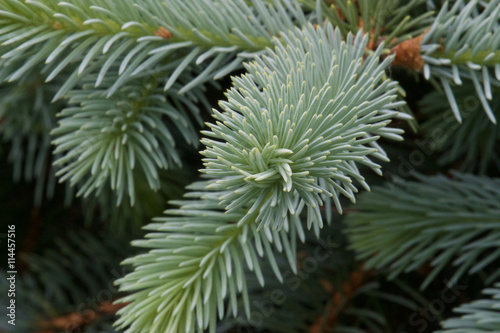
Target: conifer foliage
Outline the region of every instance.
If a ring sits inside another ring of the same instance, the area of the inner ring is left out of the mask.
[[[221,332],[252,331],[279,332],[381,332],[412,331],[412,320],[396,322],[389,313],[412,317],[443,278],[448,288],[466,279],[475,285],[467,291],[469,298],[484,298],[455,308],[462,317],[441,318],[443,332],[499,332],[500,174],[498,117],[500,109],[500,0],[480,1],[398,0],[92,0],[0,0],[0,133],[4,141],[0,156],[12,165],[14,180],[34,181],[34,212],[49,211],[54,199],[64,198],[67,213],[75,219],[61,230],[40,229],[38,212],[27,225],[19,286],[18,311],[22,326],[0,322],[0,329],[10,332]],[[56,248],[43,236],[56,232]],[[481,289],[492,298],[473,292]],[[3,274],[0,286],[7,287]],[[402,172],[403,161],[409,172]]]

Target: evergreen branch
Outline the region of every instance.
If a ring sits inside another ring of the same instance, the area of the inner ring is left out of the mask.
[[[42,72],[46,74],[46,82],[51,81],[66,68],[71,67],[72,74],[64,89],[56,95],[55,99],[61,98],[69,87],[74,87],[82,76],[100,68],[99,75],[95,83],[98,87],[111,66],[121,57],[118,74],[122,76],[121,85],[145,69],[152,70],[170,57],[178,58],[180,53],[187,54],[165,86],[166,91],[187,66],[195,61],[199,64],[212,57],[211,72],[203,72],[196,82],[201,81],[209,75],[214,78],[220,78],[238,67],[242,59],[234,59],[237,51],[244,57],[269,47],[271,38],[281,31],[285,31],[295,26],[294,19],[303,25],[306,21],[298,4],[293,0],[275,0],[272,6],[261,0],[254,0],[251,7],[241,0],[235,2],[230,0],[185,2],[170,0],[165,2],[124,0],[119,2],[105,0],[93,1],[85,0],[75,3],[62,2],[58,0],[40,1],[1,0],[0,4],[1,58],[0,80],[11,82],[20,79],[31,69],[45,63]],[[229,58],[234,60],[229,64],[225,64]],[[220,61],[225,55],[226,61]]]
[[[68,180],[71,186],[82,183],[76,195],[86,197],[95,191],[100,192],[105,184],[109,181],[112,189],[117,192],[117,206],[121,203],[125,194],[129,195],[131,206],[135,201],[135,192],[134,175],[136,163],[140,168],[140,173],[144,175],[151,189],[158,190],[160,186],[159,170],[181,165],[181,160],[175,148],[174,136],[172,130],[178,131],[187,143],[196,146],[197,136],[192,123],[187,115],[189,111],[199,119],[198,110],[194,104],[198,99],[196,95],[190,92],[181,99],[177,97],[178,85],[173,87],[167,98],[157,81],[149,80],[146,86],[140,78],[124,86],[110,98],[106,98],[106,89],[97,89],[90,85],[84,85],[81,90],[74,90],[68,93],[70,106],[57,115],[62,118],[59,122],[59,126],[50,133],[56,138],[52,141],[56,146],[54,153],[63,155],[55,161],[54,166],[63,166],[56,174],[62,182]],[[116,82],[117,77],[106,77],[106,84],[110,85]],[[169,123],[165,126],[164,118],[169,118]]]
[[[135,291],[121,301],[132,303],[122,309],[117,325],[128,332],[147,331],[189,332],[206,329],[214,331],[218,312],[220,319],[225,315],[224,299],[229,290],[231,312],[236,317],[238,309],[236,293],[242,293],[245,312],[249,315],[248,293],[243,271],[243,259],[263,284],[263,280],[257,256],[266,255],[278,279],[282,278],[271,248],[271,242],[280,253],[284,249],[293,271],[295,268],[295,233],[302,235],[302,225],[298,217],[303,208],[308,206],[309,226],[319,233],[321,219],[318,206],[322,203],[323,186],[338,204],[338,192],[351,196],[356,189],[351,184],[351,176],[367,187],[355,164],[360,162],[376,170],[380,167],[365,156],[370,155],[384,159],[385,155],[374,142],[380,135],[399,140],[400,130],[384,127],[399,113],[390,109],[401,103],[393,103],[397,83],[384,78],[384,69],[392,61],[390,57],[379,65],[379,57],[382,47],[364,60],[363,56],[368,40],[359,34],[354,38],[351,34],[344,43],[339,32],[327,23],[324,28],[310,26],[281,36],[281,40],[276,40],[276,50],[248,65],[249,74],[234,79],[234,88],[228,92],[228,102],[221,103],[225,113],[214,112],[218,123],[209,125],[213,131],[204,133],[211,138],[227,140],[227,145],[219,141],[206,139],[207,173],[213,180],[193,186],[193,190],[199,190],[210,184],[217,192],[190,192],[189,197],[202,200],[177,202],[181,209],[166,211],[170,215],[180,216],[159,219],[147,228],[157,231],[133,245],[153,250],[124,262],[135,266],[135,271],[118,281],[123,291]],[[254,187],[233,171],[244,162],[250,162],[252,168],[264,166],[259,176],[247,175],[263,183]],[[226,197],[231,206],[219,206],[221,191],[229,187],[231,193],[245,185],[245,193],[234,200]],[[287,197],[281,198],[283,186],[292,188],[292,179],[295,190]],[[273,228],[262,227],[262,216],[266,224],[274,222]]]
[[[475,95],[475,87],[468,82],[461,86],[453,87],[453,93],[457,98],[457,103],[460,109],[464,111],[462,124],[450,122],[451,110],[447,100],[442,98],[443,94],[438,92],[431,93],[421,100],[421,112],[430,117],[422,124],[421,129],[427,140],[431,149],[442,153],[437,162],[442,165],[449,165],[456,162],[460,164],[459,170],[470,172],[477,171],[481,174],[485,174],[489,166],[493,166],[500,171],[500,155],[496,144],[500,138],[500,133],[497,126],[490,121],[483,111],[479,101],[470,98]],[[493,89],[492,109],[496,117],[500,117],[500,97],[498,89]]]
[[[254,222],[251,218],[244,225],[234,223],[247,213],[244,209],[228,214],[221,210],[213,193],[195,191],[203,190],[206,184],[193,184],[188,196],[190,200],[175,202],[181,208],[167,211],[168,217],[154,219],[158,222],[151,224],[145,228],[156,232],[146,235],[146,240],[134,241],[133,245],[150,249],[147,254],[142,254],[124,261],[124,264],[132,264],[135,268],[134,272],[117,281],[122,291],[134,291],[134,293],[121,299],[120,302],[132,302],[118,312],[122,317],[115,323],[121,328],[126,328],[125,332],[193,332],[207,329],[211,332],[215,331],[217,317],[222,318],[227,313],[236,316],[238,312],[237,294],[242,294],[246,315],[249,316],[249,303],[246,279],[244,273],[244,260],[251,271],[255,271],[261,285],[264,283],[258,258],[266,255],[277,277],[282,280],[281,274],[274,258],[272,246],[280,252],[284,250],[293,269],[295,265],[296,234],[304,234],[299,218],[292,219],[281,231],[266,229],[258,231]],[[225,311],[224,298],[229,297],[229,309]]]
[[[422,288],[426,287],[447,264],[455,257],[453,265],[459,267],[451,279],[453,284],[467,271],[471,274],[480,271],[500,258],[498,243],[500,228],[498,217],[500,210],[500,180],[463,174],[454,173],[454,180],[441,176],[418,176],[419,182],[403,182],[392,188],[377,187],[372,193],[362,195],[356,211],[351,212],[347,217],[348,231],[352,244],[352,248],[358,252],[359,259],[366,260],[367,268],[391,267],[389,278],[393,278],[403,272],[414,270],[430,260],[433,269],[422,284]],[[493,279],[500,275],[500,270],[496,269],[489,279]]]
[[[492,0],[481,9],[478,1],[470,1],[465,5],[463,0],[459,0],[449,10],[447,1],[443,6],[432,25],[423,38],[421,47],[422,57],[425,63],[423,68],[426,79],[433,77],[441,82],[452,109],[458,121],[461,122],[461,116],[453,93],[450,87],[452,84],[461,85],[463,79],[471,80],[474,85],[476,92],[489,119],[496,124],[496,118],[488,101],[492,99],[492,86],[500,86],[500,38],[498,38],[500,30],[500,0]],[[493,68],[495,74],[490,73]]]
[[[205,167],[202,171],[214,180],[209,188],[220,191],[221,204],[230,212],[251,202],[250,214],[256,212],[260,227],[280,228],[287,220],[288,213],[294,214],[297,205],[305,204],[308,211],[308,227],[320,228],[323,221],[318,207],[333,200],[338,211],[342,212],[339,197],[340,193],[355,202],[354,193],[359,190],[353,185],[353,180],[370,189],[358,169],[357,163],[365,165],[381,175],[380,166],[370,159],[375,158],[388,161],[385,153],[375,141],[381,136],[395,140],[402,140],[402,130],[387,127],[393,117],[408,119],[408,115],[393,110],[405,102],[395,102],[397,83],[385,77],[385,69],[393,59],[389,57],[379,64],[379,58],[383,45],[364,59],[368,38],[359,33],[354,37],[350,34],[343,43],[340,32],[327,23],[323,28],[311,26],[282,35],[280,41],[276,40],[276,50],[245,66],[249,73],[233,80],[234,87],[227,93],[228,101],[219,103],[224,112],[214,111],[215,124],[208,124],[211,130],[202,132],[208,137],[201,141],[208,147],[203,153]],[[282,45],[281,39],[288,44]]]
[[[436,332],[437,333],[463,333],[500,332],[500,284],[496,284],[494,288],[490,288],[483,290],[483,294],[491,295],[491,299],[483,299],[471,302],[454,309],[454,311],[463,315],[459,318],[454,318],[448,319],[441,323],[443,329]]]

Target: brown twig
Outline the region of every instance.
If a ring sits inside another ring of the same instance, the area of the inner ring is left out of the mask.
[[[363,286],[366,280],[372,275],[372,271],[365,271],[362,264],[358,269],[352,272],[349,280],[343,283],[341,291],[336,291],[328,281],[323,279],[320,282],[327,293],[331,294],[331,306],[330,310],[326,316],[320,315],[313,324],[309,327],[309,333],[316,333],[327,332],[336,324],[339,311],[345,304],[351,300],[356,290]]]
[[[108,301],[100,304],[96,310],[88,309],[82,312],[76,312],[46,320],[41,321],[37,324],[39,328],[38,333],[56,333],[62,331],[67,332],[78,331],[78,329],[90,324],[103,315],[114,314],[120,309],[127,305],[127,303],[114,304]]]

